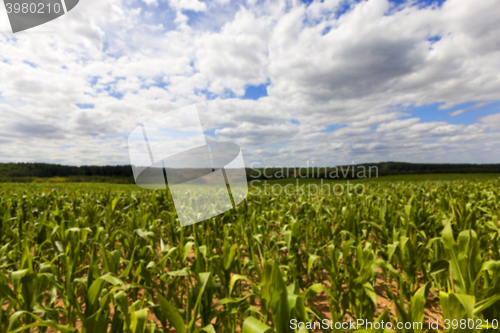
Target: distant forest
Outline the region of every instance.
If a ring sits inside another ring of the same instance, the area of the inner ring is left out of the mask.
[[[132,169],[130,165],[116,166],[69,166],[56,164],[36,163],[0,163],[0,177],[38,177],[42,178],[49,177],[89,176],[125,177],[132,177],[133,175]]]
[[[97,181],[102,180],[110,182],[130,183],[134,182],[132,169],[130,165],[112,166],[68,166],[56,164],[36,163],[0,163],[0,182],[24,182],[35,181],[41,178],[52,178],[56,177],[65,178],[69,181]],[[367,169],[372,168],[372,174],[375,166],[379,176],[392,175],[441,173],[500,173],[500,164],[435,164],[392,162],[381,162],[383,163],[362,164],[354,165],[356,173],[363,167]],[[352,177],[352,165],[334,167],[321,167],[309,168],[307,173],[305,166],[300,173],[299,168],[289,167],[280,173],[280,168],[267,168],[264,174],[264,168],[247,169],[247,179],[263,179],[307,177],[312,178],[331,178],[332,170],[336,170],[340,177],[346,179],[357,178],[356,174]]]
[[[265,171],[263,168],[247,169],[247,179],[266,179],[289,178],[327,178],[332,179],[336,178],[341,179],[372,178],[380,176],[414,174],[464,173],[500,173],[500,164],[432,164],[396,162],[383,162],[379,163],[368,163],[331,167],[297,168],[268,168]]]

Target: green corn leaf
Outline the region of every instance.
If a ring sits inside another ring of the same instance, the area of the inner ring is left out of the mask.
[[[277,333],[285,333],[289,332],[289,319],[288,296],[288,292],[284,281],[277,261],[275,261],[273,267],[272,273],[271,290],[271,296],[270,307],[271,309],[274,327]]]
[[[261,322],[257,319],[251,316],[246,318],[243,324],[242,331],[242,333],[274,333],[273,329],[269,326]]]
[[[434,262],[431,264],[431,268],[429,272],[431,274],[438,274],[443,272],[448,271],[450,266],[448,261],[444,260],[441,260]]]
[[[232,276],[230,282],[229,296],[231,296],[234,288],[235,283],[240,280],[243,280],[251,284],[250,278],[249,280],[246,276],[236,274]]]
[[[463,319],[473,319],[474,311],[474,297],[470,295],[459,294],[440,292],[439,295],[444,318],[451,321],[455,319],[459,321]]]
[[[131,312],[130,319],[131,317],[131,322],[130,326],[131,330],[132,333],[143,333],[144,331],[147,319],[147,315],[148,311],[147,309],[142,309],[140,310]]]
[[[309,275],[311,274],[311,270],[315,262],[315,261],[320,257],[316,255],[310,255],[308,260],[307,269],[307,274]]]
[[[157,294],[158,299],[160,303],[160,309],[162,313],[165,317],[176,330],[179,333],[186,333],[186,327],[181,315],[179,314],[178,310],[171,305],[161,294]]]
[[[203,331],[207,333],[216,333],[216,331],[213,325],[211,324],[208,325],[200,329],[200,331]]]
[[[193,332],[197,318],[201,309],[201,305],[202,297],[208,284],[211,279],[211,275],[212,274],[204,272],[206,273],[200,273],[199,276],[199,287],[198,296],[193,310],[193,314],[190,322],[189,323],[187,328],[189,332]]]
[[[426,285],[422,286],[411,298],[410,311],[411,323],[423,323],[424,319],[425,294],[426,289]],[[414,333],[421,333],[423,329],[419,328],[414,329]]]
[[[482,300],[482,301],[476,303],[474,307],[474,314],[477,315],[481,314],[483,311],[487,309],[494,304],[499,301],[500,301],[500,294],[496,295],[495,295]]]
[[[236,253],[235,248],[233,245],[230,245],[224,248],[223,260],[224,268],[225,271],[229,270],[232,264]]]
[[[39,317],[31,313],[24,311],[18,311],[13,314],[10,318],[8,327],[6,332],[12,333],[16,333],[25,331],[30,328],[37,327],[48,327],[52,328],[57,331],[64,333],[78,333],[77,329],[70,327],[61,325],[52,321],[46,321]],[[20,318],[23,314],[30,317],[36,322],[31,324],[20,327]]]
[[[365,292],[371,300],[376,308],[377,305],[377,298],[376,293],[372,285],[368,282],[363,285],[363,288]]]
[[[190,251],[194,244],[194,242],[188,242],[184,245],[183,249],[183,253],[182,262],[185,262],[189,255]]]
[[[136,250],[135,248],[132,253],[131,258],[128,263],[126,267],[119,276],[120,279],[124,279],[130,274],[132,267],[134,264],[134,257]]]
[[[86,318],[83,324],[85,333],[106,333],[107,331],[107,319],[101,311],[97,311],[96,313]]]
[[[450,265],[452,277],[454,284],[455,289],[457,293],[466,293],[467,291],[466,281],[465,274],[461,269],[459,254],[459,250],[454,238],[453,233],[450,222],[448,222],[444,228],[442,236],[444,245],[450,259]]]

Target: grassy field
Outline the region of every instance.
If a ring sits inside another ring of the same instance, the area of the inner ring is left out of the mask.
[[[269,184],[283,187],[291,183],[291,195],[263,191],[263,181],[250,188],[248,199],[236,208],[212,219],[184,228],[180,227],[169,191],[143,190],[134,185],[83,183],[0,184],[0,270],[0,332],[56,332],[242,332],[246,333],[277,332],[387,332],[416,333],[432,331],[465,332],[498,332],[500,316],[500,254],[499,249],[500,179],[498,174],[435,175],[395,176],[349,181],[364,186],[364,195],[294,194],[296,180],[272,180]],[[364,320],[371,323],[343,329],[341,323],[348,321]],[[320,184],[321,180],[300,180],[298,185]],[[347,183],[335,179],[328,184]]]

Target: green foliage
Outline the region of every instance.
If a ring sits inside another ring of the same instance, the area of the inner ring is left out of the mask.
[[[423,322],[425,309],[439,312],[444,320],[491,320],[500,318],[500,253],[499,248],[500,180],[479,181],[413,182],[364,182],[366,195],[319,195],[309,198],[305,195],[249,194],[248,200],[222,215],[186,228],[180,228],[169,192],[137,190],[135,186],[94,184],[4,185],[0,186],[0,299],[3,305],[0,314],[0,332],[37,331],[142,333],[169,332],[192,333],[207,332],[280,333],[312,331],[306,328],[293,330],[289,322],[319,322],[327,317],[336,322],[361,319],[376,322]],[[428,330],[425,324],[421,328],[397,329],[397,333],[422,333]],[[389,300],[394,310],[379,308],[381,297]],[[390,332],[387,330],[362,327],[355,332]],[[328,310],[319,310],[318,297],[325,297]],[[480,330],[452,328],[448,332],[475,332]],[[481,332],[496,332],[491,325]],[[346,330],[332,329],[336,333]]]

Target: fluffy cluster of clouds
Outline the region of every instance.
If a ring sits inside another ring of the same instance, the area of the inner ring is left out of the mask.
[[[304,165],[308,160],[318,165],[387,161],[500,163],[500,37],[500,7],[497,0],[447,0],[441,3],[335,0],[304,2],[292,0],[265,1],[137,0],[81,0],[78,6],[63,17],[34,29],[15,34],[10,33],[6,12],[0,12],[0,162],[45,162],[67,164],[128,164],[127,136],[140,122],[173,109],[196,103],[208,136],[211,140],[236,142],[242,147],[247,164],[258,161],[265,165]],[[266,88],[267,95],[256,99],[244,98],[248,87]]]

